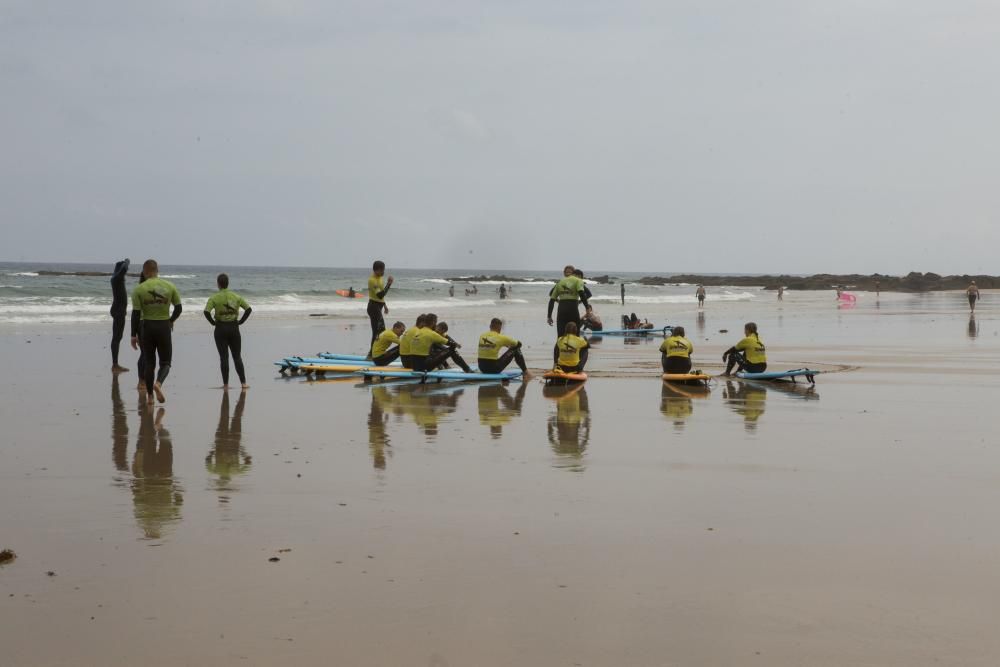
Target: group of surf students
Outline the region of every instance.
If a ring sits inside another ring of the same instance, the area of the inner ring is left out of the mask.
[[[161,403],[166,400],[162,387],[170,371],[173,359],[172,338],[173,325],[183,312],[179,291],[172,283],[160,277],[158,263],[153,258],[144,261],[138,284],[132,293],[131,347],[140,351],[137,368],[140,379],[136,389],[145,391],[148,405],[153,405],[154,396]],[[219,356],[224,389],[229,389],[229,357],[231,356],[243,390],[248,388],[241,352],[241,328],[253,310],[243,297],[229,289],[229,276],[223,272],[217,276],[216,283],[218,290],[208,299],[203,312],[206,319],[213,326],[215,343]],[[116,374],[129,371],[119,364],[119,345],[123,334],[127,299],[125,282],[130,260],[124,259],[116,264],[111,280],[113,296],[111,313],[113,318],[112,353],[112,372]]]

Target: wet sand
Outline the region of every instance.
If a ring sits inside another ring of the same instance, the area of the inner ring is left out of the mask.
[[[960,309],[911,308],[894,311],[756,314],[771,348],[772,367],[810,366],[840,371],[818,377],[815,389],[718,381],[708,393],[664,386],[657,377],[655,343],[606,339],[594,350],[594,378],[581,389],[546,390],[537,382],[459,387],[359,386],[357,381],[278,380],[269,363],[278,355],[364,344],[363,326],[262,324],[245,332],[250,392],[220,392],[211,337],[191,321],[178,323],[176,358],[162,417],[139,406],[134,369],[113,382],[105,365],[104,328],[8,330],[0,341],[7,382],[1,386],[0,548],[15,549],[18,559],[0,567],[0,663],[14,665],[220,664],[367,665],[994,665],[998,662],[996,558],[1000,545],[1000,465],[991,418],[997,393],[998,321],[981,312],[974,337]],[[710,311],[702,330],[689,326],[698,366],[719,371],[718,358],[747,314],[733,310],[723,322]],[[528,356],[532,367],[546,364],[544,348]]]

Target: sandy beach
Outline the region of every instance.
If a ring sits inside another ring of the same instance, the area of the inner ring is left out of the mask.
[[[771,366],[826,369],[814,388],[717,381],[708,392],[677,391],[660,382],[655,342],[605,339],[592,352],[592,378],[582,389],[544,389],[538,380],[504,385],[362,387],[358,380],[279,379],[270,362],[288,354],[364,347],[366,322],[258,321],[245,330],[250,392],[220,392],[215,353],[203,321],[187,313],[177,325],[174,366],[163,411],[142,409],[134,370],[113,380],[107,371],[107,327],[8,326],[0,337],[2,445],[0,547],[14,549],[18,559],[0,567],[0,663],[7,665],[273,665],[995,665],[1000,648],[993,626],[997,603],[995,563],[1000,536],[993,509],[1000,501],[1000,456],[991,437],[1000,323],[988,308],[971,323],[957,296],[943,293],[864,300],[856,309],[769,303],[729,304],[725,310],[677,311],[696,346],[695,366],[718,373],[721,355],[745,319],[755,318],[768,342]],[[513,321],[511,331],[524,330],[530,367],[546,367],[550,332],[543,324]],[[452,317],[456,339],[470,339],[481,323]]]

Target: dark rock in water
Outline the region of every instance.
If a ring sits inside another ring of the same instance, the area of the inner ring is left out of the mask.
[[[39,270],[35,272],[40,276],[67,276],[90,277],[109,277],[113,275],[111,272],[87,271],[63,271]],[[127,275],[131,277],[139,277],[139,273],[128,273]]]
[[[510,277],[502,274],[489,276],[485,275],[469,276],[465,276],[453,279],[454,281],[463,282],[479,282],[496,281],[508,283],[527,283],[536,282],[543,279],[533,278],[524,278]]]
[[[270,562],[279,562],[280,560],[280,558],[276,557],[271,557],[267,560]]]
[[[9,549],[5,549],[0,552],[0,564],[7,563],[13,561],[17,557],[15,552]]]
[[[731,286],[760,287],[766,290],[776,290],[780,287],[790,290],[834,290],[839,288],[862,291],[911,292],[924,292],[940,290],[964,290],[973,279],[981,289],[1000,288],[1000,277],[984,275],[956,275],[944,276],[934,273],[911,272],[905,276],[890,276],[876,273],[871,275],[853,274],[816,274],[808,276],[770,275],[712,276],[692,274],[665,276],[647,276],[637,280],[640,284],[657,286],[683,283],[710,286]]]
[[[596,276],[589,279],[592,280],[599,284],[613,284],[609,276],[610,275],[604,275],[600,276]]]

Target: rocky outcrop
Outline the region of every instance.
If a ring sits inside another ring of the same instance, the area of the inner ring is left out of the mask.
[[[663,285],[684,283],[711,286],[749,286],[773,290],[783,285],[787,290],[832,290],[840,287],[848,290],[869,291],[922,292],[965,289],[973,279],[981,289],[1000,288],[1000,277],[984,275],[958,275],[944,276],[934,273],[911,272],[905,276],[892,276],[880,274],[817,274],[809,276],[774,275],[738,276],[711,276],[692,274],[684,274],[668,276],[646,276],[636,282],[647,285]]]

